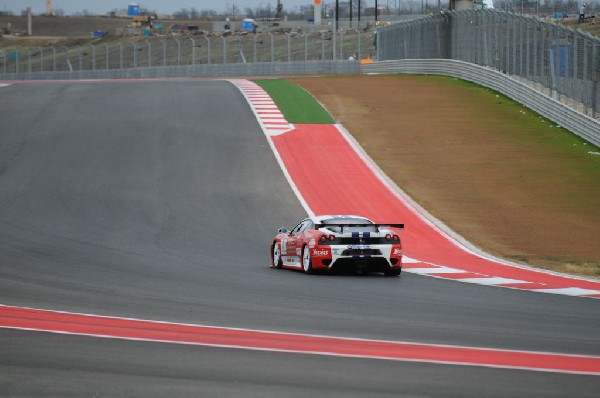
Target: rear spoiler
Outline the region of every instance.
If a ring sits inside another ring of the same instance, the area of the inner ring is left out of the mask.
[[[343,233],[344,228],[349,227],[357,227],[359,228],[364,227],[368,227],[387,228],[396,228],[402,230],[404,229],[404,224],[354,224],[348,223],[350,224],[316,224],[315,229],[334,227],[338,227],[341,228],[341,233]]]

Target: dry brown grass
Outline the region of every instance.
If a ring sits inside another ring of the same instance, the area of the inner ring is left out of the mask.
[[[509,100],[489,90],[452,79],[440,77],[399,75],[395,76],[365,76],[292,79],[310,92],[346,127],[387,174],[414,199],[450,227],[476,245],[495,255],[531,265],[559,271],[600,277],[600,157],[588,153],[597,149]]]

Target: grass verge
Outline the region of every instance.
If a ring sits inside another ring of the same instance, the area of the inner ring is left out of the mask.
[[[263,88],[274,100],[288,122],[296,124],[333,124],[335,121],[312,96],[301,87],[285,80],[277,79],[266,79],[264,80],[255,80],[254,82]]]

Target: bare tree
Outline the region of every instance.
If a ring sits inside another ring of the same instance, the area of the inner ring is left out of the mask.
[[[239,14],[239,9],[235,4],[231,4],[227,3],[226,8],[226,14],[231,20],[235,20],[236,19],[236,15]]]
[[[173,17],[176,19],[190,19],[190,13],[188,9],[184,8],[181,9],[173,14]]]
[[[200,19],[212,19],[217,17],[218,15],[218,13],[214,10],[210,9],[212,10],[201,10],[200,13]]]

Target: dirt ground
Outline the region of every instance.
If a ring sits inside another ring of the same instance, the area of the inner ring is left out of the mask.
[[[534,266],[567,272],[600,277],[600,157],[587,153],[599,150],[561,131],[547,121],[489,90],[448,78],[439,77],[398,75],[394,76],[371,76],[300,78],[291,80],[312,93],[352,134],[389,177],[432,214],[478,247],[497,256]]]

